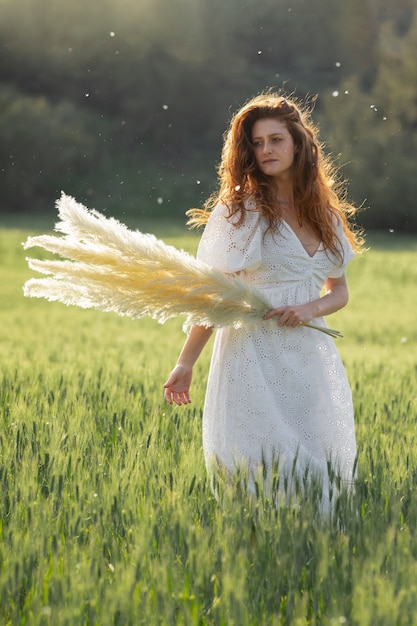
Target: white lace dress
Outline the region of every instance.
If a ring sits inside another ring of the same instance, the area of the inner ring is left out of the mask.
[[[333,339],[324,333],[301,326],[296,328],[278,327],[275,320],[261,321],[236,330],[230,327],[217,330],[213,350],[207,388],[203,420],[203,444],[206,463],[210,473],[214,463],[233,472],[242,464],[253,474],[262,464],[269,468],[274,460],[279,461],[282,476],[292,474],[295,462],[300,473],[308,468],[327,482],[329,460],[345,482],[351,482],[356,452],[352,398],[344,368]],[[341,227],[339,235],[343,243],[344,261],[342,265],[320,246],[314,257],[309,255],[292,229],[283,221],[278,232],[268,231],[266,222],[249,202],[244,225],[236,227],[226,218],[227,210],[219,204],[211,215],[201,239],[197,255],[200,260],[227,273],[241,272],[241,276],[265,295],[273,308],[289,304],[302,304],[318,298],[327,277],[341,277],[353,253]],[[316,318],[313,323],[325,326],[324,318]]]

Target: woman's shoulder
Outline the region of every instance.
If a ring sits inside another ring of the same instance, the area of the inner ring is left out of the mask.
[[[200,260],[227,273],[232,273],[247,270],[254,270],[262,264],[262,248],[264,228],[260,225],[260,213],[255,210],[256,205],[249,203],[241,216],[232,213],[226,203],[219,203],[214,207],[201,238],[197,255]]]
[[[239,207],[235,208],[225,201],[223,200],[219,200],[213,209],[209,218],[225,220],[231,225],[237,227],[257,222],[260,216],[256,201],[252,196],[248,196],[244,201],[243,208]]]

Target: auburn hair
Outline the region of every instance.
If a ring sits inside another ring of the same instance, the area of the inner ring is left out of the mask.
[[[293,197],[299,223],[307,223],[327,249],[340,256],[340,247],[336,231],[336,224],[339,219],[354,250],[358,252],[363,242],[362,234],[350,224],[349,220],[358,210],[346,200],[346,194],[335,167],[323,150],[318,138],[318,131],[311,119],[310,111],[295,101],[278,93],[265,92],[248,101],[232,118],[224,137],[221,161],[218,167],[218,189],[205,203],[203,209],[191,209],[188,213],[190,226],[199,226],[206,223],[213,208],[220,202],[226,205],[230,216],[237,216],[235,223],[238,227],[245,219],[245,201],[250,197],[254,198],[257,208],[265,217],[271,229],[279,228],[282,210],[277,199],[277,187],[271,184],[271,179],[260,171],[256,162],[252,139],[252,130],[256,121],[266,119],[276,119],[284,123],[292,137],[296,148],[292,167]]]

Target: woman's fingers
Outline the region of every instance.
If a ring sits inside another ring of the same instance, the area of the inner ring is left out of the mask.
[[[302,315],[301,307],[294,306],[296,307],[283,307],[271,310],[264,315],[263,319],[266,320],[271,319],[277,316],[277,324],[281,327],[285,326],[294,328],[304,323]]]
[[[272,309],[266,313],[263,317],[264,320],[267,320],[277,316],[281,316],[283,311],[286,309],[279,308],[277,309]]]
[[[172,405],[174,403],[179,406],[191,403],[191,400],[187,391],[174,391],[169,388],[165,388],[164,395],[165,399],[168,403]]]
[[[191,401],[189,394],[189,386],[185,384],[185,383],[178,379],[176,375],[171,375],[168,379],[164,386],[164,397],[166,401],[170,404],[174,403],[180,406],[184,404],[189,404]]]

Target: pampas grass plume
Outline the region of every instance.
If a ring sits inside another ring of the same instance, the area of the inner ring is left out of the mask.
[[[262,296],[237,276],[227,275],[206,265],[187,253],[166,244],[153,235],[131,230],[113,218],[107,218],[98,212],[90,210],[63,193],[56,203],[60,220],[54,229],[63,236],[44,235],[31,237],[23,244],[25,249],[37,246],[60,256],[64,260],[49,260],[27,259],[30,268],[47,276],[28,280],[23,287],[25,296],[43,298],[85,308],[93,308],[135,318],[150,316],[161,323],[179,315],[187,316],[186,327],[193,325],[239,327],[245,324],[259,322],[265,313],[273,307]],[[339,336],[338,331],[306,324],[333,336]]]

